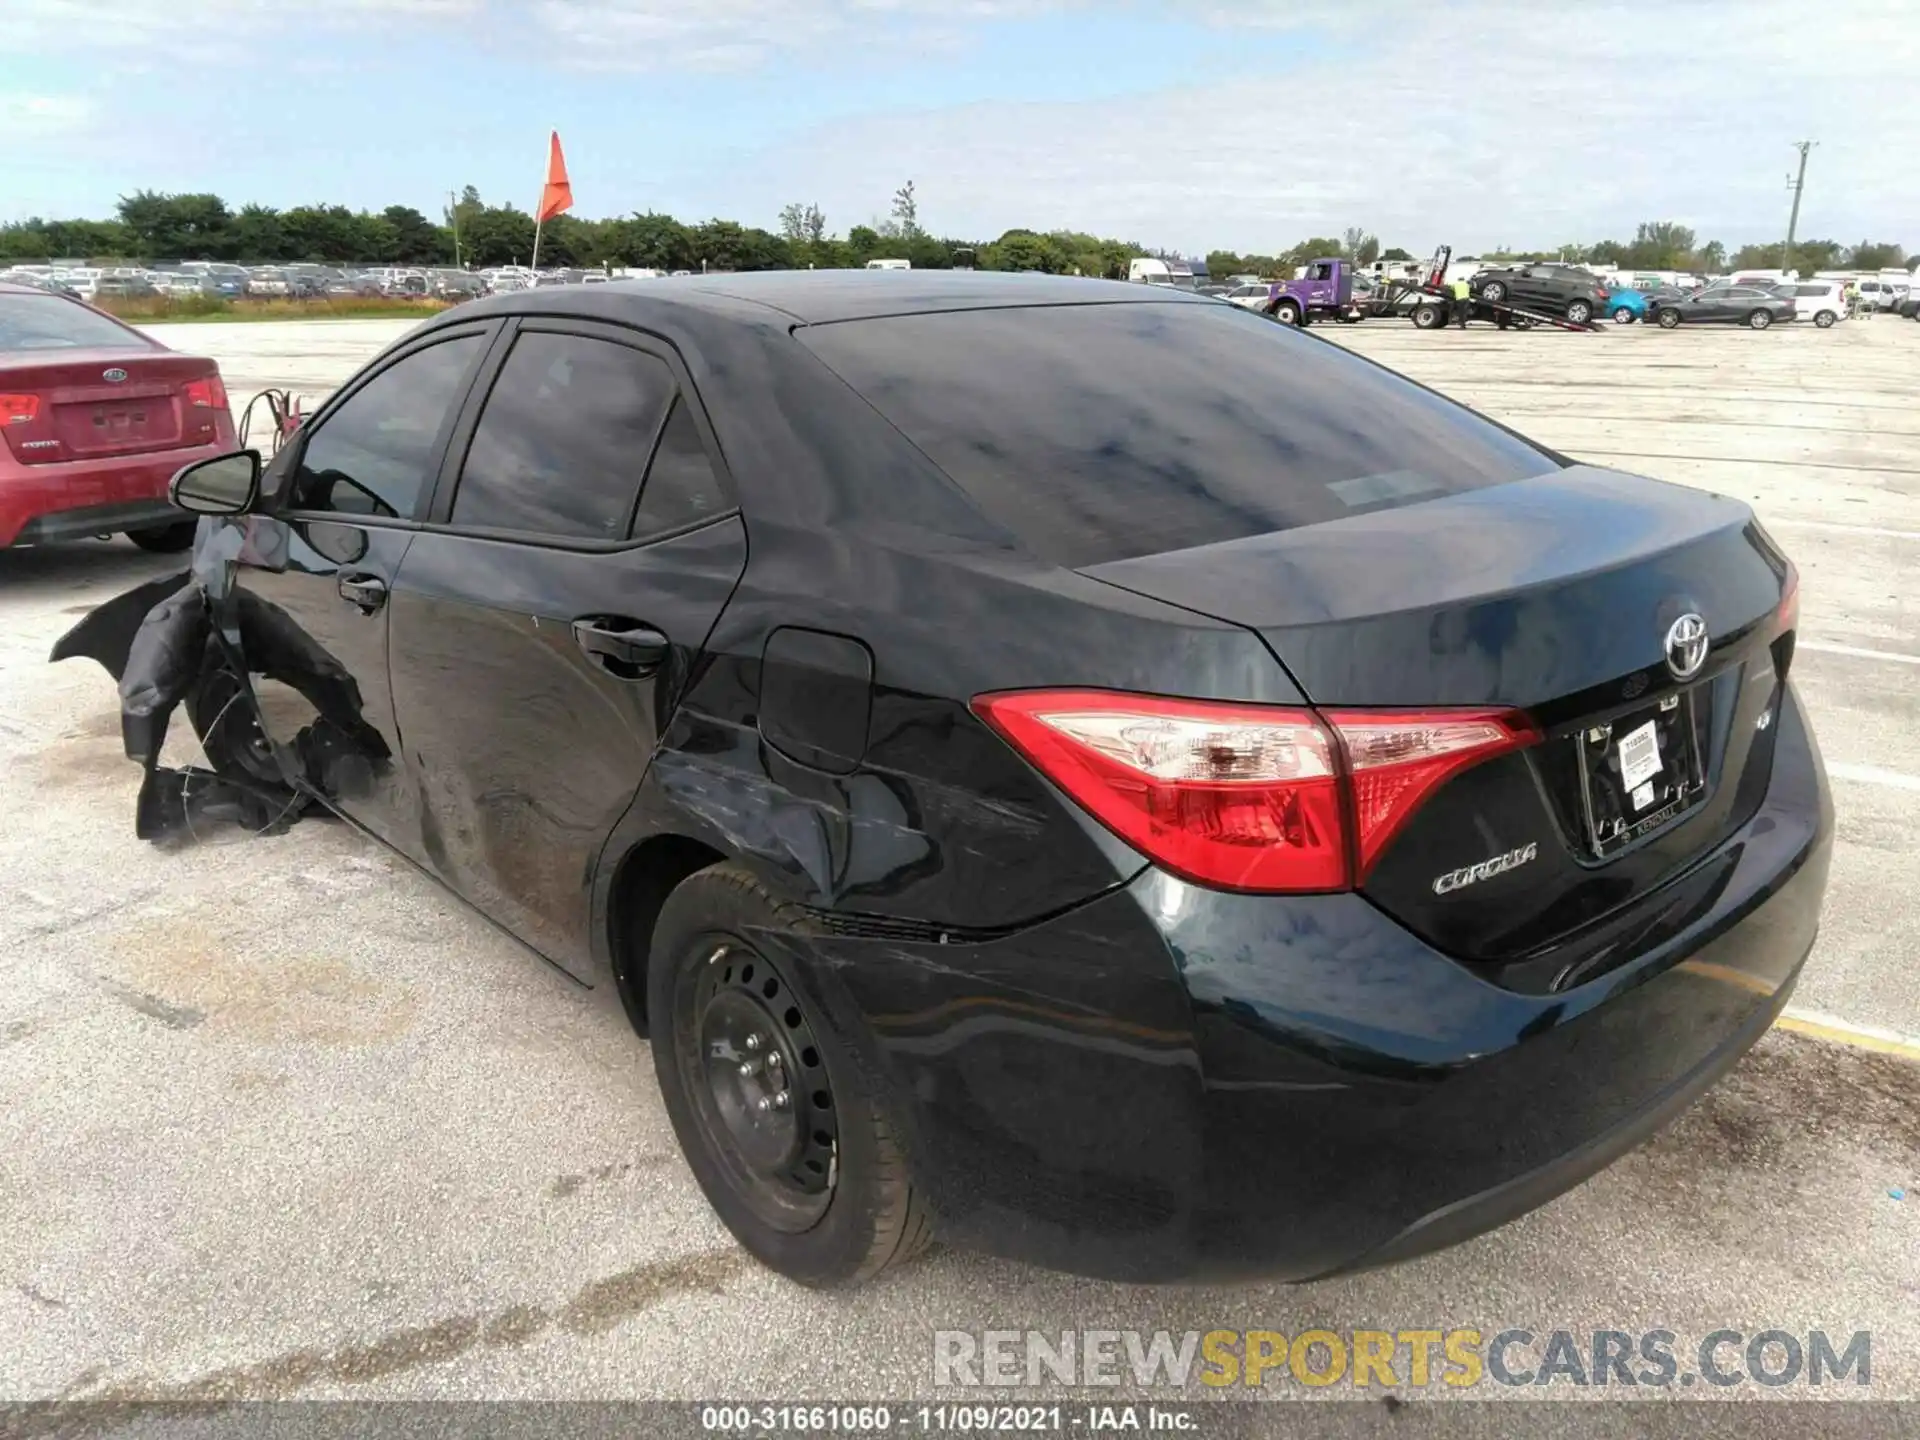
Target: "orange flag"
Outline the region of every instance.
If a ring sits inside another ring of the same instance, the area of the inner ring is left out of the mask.
[[[558,135],[556,131],[551,134],[549,159],[546,178],[536,219],[542,222],[570,209],[573,202],[570,184]]]

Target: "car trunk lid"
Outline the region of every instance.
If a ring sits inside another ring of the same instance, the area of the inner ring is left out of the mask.
[[[1364,893],[1430,942],[1463,958],[1504,961],[1533,954],[1651,890],[1722,840],[1757,808],[1771,769],[1771,720],[1792,648],[1780,615],[1791,568],[1741,502],[1659,482],[1579,465],[1536,478],[1208,547],[1087,567],[1091,577],[1257,630],[1316,707],[1333,708],[1497,707],[1524,710],[1541,730],[1541,742],[1465,771],[1438,789],[1361,879]],[[1667,664],[1673,627],[1696,615],[1708,638],[1704,660],[1682,681]]]
[[[105,349],[22,352],[0,357],[0,392],[25,399],[15,402],[3,433],[15,458],[25,464],[44,464],[206,444],[215,439],[217,414],[227,404],[214,361],[162,351]]]

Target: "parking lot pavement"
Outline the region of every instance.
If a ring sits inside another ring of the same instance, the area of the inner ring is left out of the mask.
[[[1872,1332],[1872,1394],[1920,1398],[1920,1067],[1895,1057],[1776,1032],[1718,1089],[1662,1136],[1570,1195],[1498,1234],[1397,1270],[1304,1287],[1165,1291],[1105,1286],[945,1252],[847,1296],[806,1293],[747,1263],[708,1211],[676,1153],[642,1044],[608,997],[581,991],[409,869],[335,824],[310,820],[271,840],[225,832],[165,853],[132,838],[133,767],[121,756],[112,682],[89,662],[43,663],[51,641],[89,606],[168,566],[116,541],[0,556],[0,951],[0,1396],[901,1396],[930,1394],[932,1329],[1479,1328]],[[1920,629],[1912,596],[1920,543],[1920,429],[1905,388],[1920,359],[1920,326],[1880,320],[1821,333],[1424,334],[1391,322],[1324,332],[1577,455],[1748,496],[1803,568],[1804,642],[1795,668],[1836,780],[1840,830],[1825,928],[1797,1001],[1845,1020],[1920,1034],[1920,933],[1912,897]],[[236,401],[269,382],[317,395],[406,327],[340,321],[315,326],[190,326],[165,338],[221,359]]]

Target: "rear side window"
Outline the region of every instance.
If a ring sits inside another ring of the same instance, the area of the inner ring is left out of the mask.
[[[1551,472],[1554,458],[1461,408],[1323,342],[1228,305],[1126,303],[940,313],[804,327],[797,336],[947,473],[984,513],[1039,557],[1063,566],[1081,567],[1314,524]]]
[[[530,332],[519,335],[486,401],[455,492],[451,521],[458,526],[505,529],[571,539],[610,541],[625,539],[652,449],[676,392],[673,373],[661,359],[628,346],[583,336]]]
[[[636,536],[657,534],[698,523],[728,508],[686,399],[676,400],[647,473],[633,530]]]
[[[79,348],[142,350],[155,348],[146,338],[81,304],[54,294],[0,294],[0,353],[57,351]]]

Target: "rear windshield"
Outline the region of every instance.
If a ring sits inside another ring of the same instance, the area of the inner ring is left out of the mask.
[[[1400,506],[1549,472],[1557,461],[1469,412],[1324,342],[1231,306],[1159,302],[948,312],[803,327],[798,337],[948,474],[986,515],[1034,553],[1061,566],[1079,567],[1242,538]]]
[[[51,351],[79,348],[148,349],[148,345],[141,337],[91,309],[56,295],[30,295],[0,294],[0,352]]]

